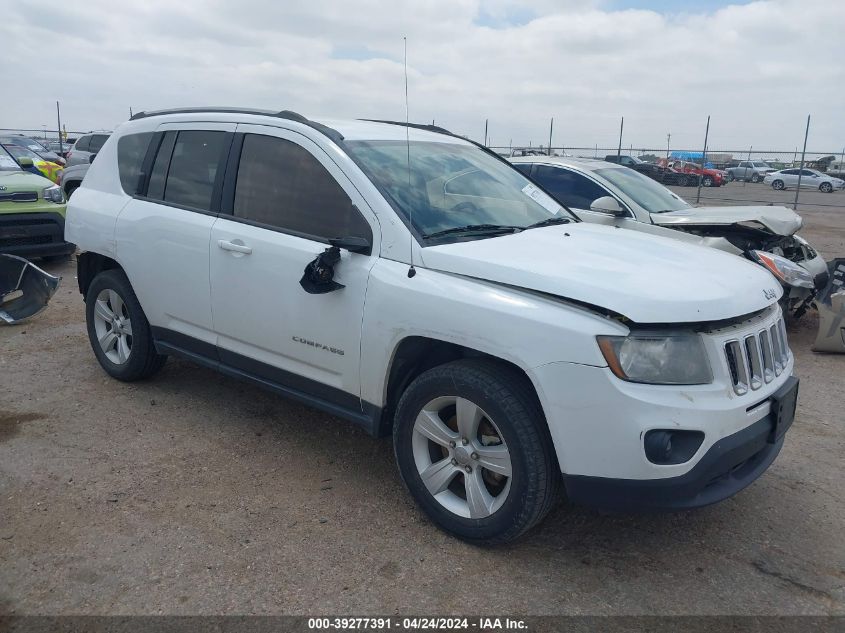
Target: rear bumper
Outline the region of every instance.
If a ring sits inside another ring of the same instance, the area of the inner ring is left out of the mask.
[[[717,441],[688,473],[680,476],[663,479],[639,480],[576,476],[566,476],[564,481],[568,497],[573,502],[618,511],[666,510],[689,509],[713,504],[733,496],[756,480],[773,462],[782,448],[785,436],[774,442],[772,436],[772,413],[738,432]]]
[[[38,257],[64,255],[72,253],[76,246],[64,240],[64,231],[65,219],[60,213],[52,212],[32,213],[0,214],[0,252],[25,257]]]

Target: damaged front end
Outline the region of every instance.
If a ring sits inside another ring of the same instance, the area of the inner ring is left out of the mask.
[[[812,349],[818,352],[845,353],[845,258],[836,258],[831,262],[829,284],[818,294],[816,302],[819,314],[819,329],[816,340]]]
[[[16,323],[36,315],[44,309],[59,286],[61,278],[49,274],[22,257],[0,253],[0,320],[10,324]]]
[[[829,275],[825,261],[804,239],[797,235],[782,235],[774,233],[762,224],[755,222],[741,222],[727,225],[705,226],[690,225],[674,227],[701,237],[705,245],[742,256],[768,269],[780,282],[784,289],[782,304],[784,311],[791,314],[796,318],[800,318],[813,303],[817,293],[827,285]],[[789,262],[800,268],[797,275],[784,275],[780,268],[762,259],[759,255],[769,253]]]

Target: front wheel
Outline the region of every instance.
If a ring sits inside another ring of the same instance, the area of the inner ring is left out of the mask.
[[[831,193],[833,189],[831,183],[824,182],[819,186],[819,190],[824,193]]]
[[[705,176],[702,181],[702,185],[705,187],[710,187],[713,185],[713,181],[712,177],[708,176]]]
[[[776,190],[783,190],[784,188],[784,182],[781,180],[774,180],[772,183],[772,188]]]
[[[759,183],[761,178],[760,178],[759,174],[755,173],[753,175],[752,173],[751,179],[750,179],[752,183]]]
[[[679,176],[678,179],[678,185],[681,186],[687,186],[688,184],[688,178],[685,176]]]
[[[86,294],[86,319],[89,338],[93,351],[103,369],[112,377],[127,382],[146,378],[157,372],[164,365],[167,356],[157,354],[148,321],[126,275],[121,270],[111,269],[98,274],[91,283]]]
[[[561,476],[544,417],[530,382],[517,371],[495,362],[477,359],[456,361],[428,370],[415,379],[400,398],[394,428],[394,448],[400,473],[406,486],[424,512],[443,530],[465,540],[479,544],[498,544],[514,540],[538,523],[548,512],[559,497]]]

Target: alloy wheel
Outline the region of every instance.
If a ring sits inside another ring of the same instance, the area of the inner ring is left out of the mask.
[[[118,293],[111,289],[104,289],[98,294],[94,309],[94,326],[98,342],[105,356],[113,363],[117,365],[124,365],[130,358],[132,346],[132,326],[125,303]]]
[[[422,408],[414,422],[412,442],[414,462],[423,484],[435,500],[448,511],[465,518],[482,519],[494,514],[504,503],[510,493],[512,472],[510,453],[502,435],[495,423],[478,405],[465,398],[454,396],[446,396],[433,399]]]

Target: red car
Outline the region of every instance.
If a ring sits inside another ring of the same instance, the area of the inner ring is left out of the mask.
[[[678,172],[700,177],[702,186],[706,187],[715,186],[722,186],[726,181],[723,171],[702,167],[698,164],[680,160],[670,161],[668,166]]]

